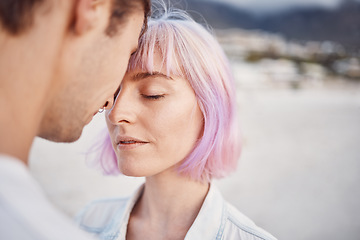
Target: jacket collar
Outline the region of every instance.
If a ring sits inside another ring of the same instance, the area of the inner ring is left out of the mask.
[[[216,187],[211,183],[209,191],[201,208],[199,213],[191,227],[188,232],[185,238],[187,240],[210,239],[220,239],[225,226],[225,213],[224,215],[225,206],[224,201],[220,193]]]
[[[210,184],[210,188],[198,215],[189,230],[185,237],[185,240],[212,239],[221,239],[222,234],[225,226],[225,215],[224,213],[226,205],[218,189],[212,184]],[[142,194],[144,189],[144,184],[138,188],[138,189],[132,196],[129,200],[126,206],[121,219],[119,228],[119,234],[117,238],[119,240],[125,240],[127,228],[131,211]]]

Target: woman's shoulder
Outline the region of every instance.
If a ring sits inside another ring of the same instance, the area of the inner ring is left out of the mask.
[[[85,206],[75,218],[76,221],[80,227],[88,232],[97,233],[101,232],[108,226],[117,219],[122,217],[127,205],[129,198],[106,198],[104,199],[99,199],[91,202]]]
[[[186,240],[208,239],[237,240],[276,240],[276,238],[259,227],[250,219],[225,200],[217,187],[211,183],[209,191],[205,199],[198,215],[186,236]]]
[[[256,225],[251,219],[246,216],[233,206],[226,202],[226,223],[224,229],[224,239],[243,239],[266,240],[276,240],[276,238],[269,233],[264,230]]]

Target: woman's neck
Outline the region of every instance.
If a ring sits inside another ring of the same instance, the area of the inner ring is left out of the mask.
[[[197,216],[203,203],[209,189],[209,183],[202,183],[194,181],[178,175],[177,173],[171,172],[165,172],[158,175],[146,178],[144,191],[141,197],[131,213],[132,220],[136,221],[139,226],[148,227],[154,239],[158,238],[167,239],[173,239],[175,235],[179,239],[183,239]],[[132,226],[130,221],[130,227]]]

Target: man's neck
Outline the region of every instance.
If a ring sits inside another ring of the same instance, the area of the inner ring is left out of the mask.
[[[15,157],[28,164],[29,153],[33,140],[37,134],[44,112],[57,85],[53,81],[54,69],[60,52],[61,36],[66,20],[57,18],[55,14],[51,14],[46,19],[36,19],[33,27],[26,32],[18,36],[12,36],[0,29],[0,109],[1,113],[0,118],[0,153],[6,154]]]
[[[32,99],[27,99],[16,94],[11,98],[7,94],[3,94],[3,88],[0,91],[0,108],[2,112],[0,120],[0,153],[12,156],[22,161],[27,165],[28,163],[28,158],[33,139],[35,138],[41,117],[41,110],[36,113],[38,103]],[[18,97],[18,101],[14,102],[13,97]],[[24,105],[20,103],[24,101]],[[31,89],[30,85],[28,89]]]

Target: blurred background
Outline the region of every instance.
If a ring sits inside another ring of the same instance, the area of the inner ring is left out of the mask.
[[[261,227],[280,239],[303,240],[328,239],[360,240],[360,1],[356,0],[196,0],[171,1],[173,6],[185,9],[198,21],[209,25],[223,47],[231,62],[237,85],[239,115],[243,138],[243,152],[236,172],[227,178],[215,181],[226,199]],[[140,178],[118,177],[105,177],[95,170],[87,167],[85,161],[85,153],[105,126],[103,114],[98,114],[85,129],[80,140],[72,144],[56,144],[37,138],[31,153],[30,167],[33,173],[43,186],[50,199],[71,217],[91,200],[104,197],[130,195],[144,180]]]

